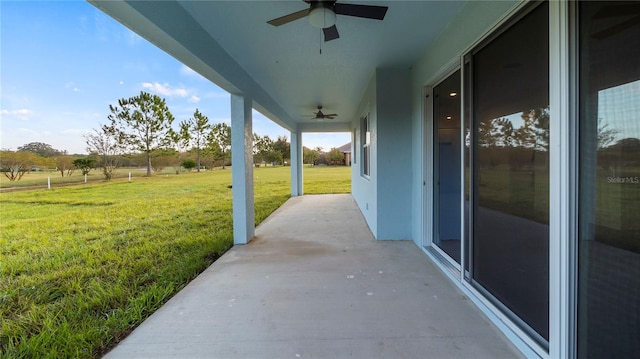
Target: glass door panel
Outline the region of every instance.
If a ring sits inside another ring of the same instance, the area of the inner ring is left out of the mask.
[[[579,162],[579,246],[578,341],[578,358],[625,358],[638,357],[640,348],[640,2],[604,2],[579,2],[579,125],[580,129]]]
[[[473,53],[471,59],[471,115],[472,119],[471,136],[472,216],[470,266],[472,280],[509,311],[516,322],[524,323],[523,328],[544,345],[548,340],[549,290],[549,41],[548,3],[543,3],[529,12]]]
[[[461,200],[460,196],[461,190],[461,123],[460,108],[461,104],[460,77],[459,70],[433,88],[434,101],[434,111],[433,115],[434,125],[434,168],[435,172],[434,191],[434,211],[436,219],[434,229],[433,244],[439,248],[456,262],[460,264],[461,236]]]

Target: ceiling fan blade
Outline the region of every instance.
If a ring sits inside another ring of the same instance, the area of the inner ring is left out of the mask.
[[[339,38],[339,34],[336,26],[334,25],[332,26],[327,28],[323,28],[324,38],[325,42],[333,40]]]
[[[280,26],[299,19],[304,17],[308,15],[310,11],[310,9],[306,9],[293,13],[292,13],[266,22],[269,24],[275,26]]]
[[[366,5],[350,4],[336,3],[334,6],[334,10],[336,14],[365,18],[372,19],[383,20],[389,7],[384,6]]]
[[[325,118],[330,117],[335,117],[339,115],[336,114],[325,114],[324,116]]]

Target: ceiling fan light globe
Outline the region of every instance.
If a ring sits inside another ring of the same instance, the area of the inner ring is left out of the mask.
[[[311,25],[317,28],[321,29],[330,27],[335,25],[336,18],[336,14],[330,9],[322,7],[316,7],[310,11],[309,16],[309,21]]]

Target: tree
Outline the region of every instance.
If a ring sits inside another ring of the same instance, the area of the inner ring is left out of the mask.
[[[263,157],[261,153],[262,139],[262,137],[256,133],[253,133],[253,154],[254,164],[257,164],[262,162],[263,161]]]
[[[273,147],[273,140],[267,135],[260,137],[256,140],[254,140],[254,145],[257,149],[259,158],[263,162],[275,162],[278,158],[275,153]]]
[[[341,149],[333,147],[327,154],[327,159],[331,165],[343,165],[344,163],[344,154],[339,150]]]
[[[171,147],[170,149],[162,149],[154,150],[151,154],[152,161],[153,165],[153,170],[156,172],[162,172],[166,167],[177,166],[176,172],[179,172],[180,161],[179,160],[180,153]]]
[[[319,154],[317,150],[311,149],[303,146],[303,163],[308,164],[315,164],[315,161],[319,158]]]
[[[19,147],[18,146],[18,151],[25,151],[34,153],[39,155],[43,157],[53,157],[66,154],[66,151],[62,151],[55,149],[50,145],[45,143],[39,142],[32,142]]]
[[[73,172],[75,168],[73,164],[74,159],[72,156],[64,155],[59,155],[54,159],[57,170],[60,172],[62,177],[66,176],[64,175],[70,176]]]
[[[202,168],[207,167],[211,168],[215,167],[216,161],[221,157],[220,153],[220,149],[216,146],[211,144],[212,143],[207,142],[206,146],[202,149],[201,154],[201,164]]]
[[[603,149],[610,145],[614,140],[619,133],[618,129],[609,128],[609,124],[607,123],[598,127],[597,132],[597,145],[598,149]]]
[[[84,175],[88,175],[90,171],[94,168],[95,164],[95,160],[92,158],[86,157],[88,158],[78,158],[73,161],[73,165],[77,168],[81,170],[83,176]]]
[[[279,136],[273,143],[273,151],[278,155],[280,163],[284,164],[286,160],[290,159],[290,144],[286,136]]]
[[[326,154],[323,150],[323,147],[319,146],[318,146],[314,148],[314,149],[318,155],[318,158],[315,160],[314,165],[317,164],[327,164],[327,161]]]
[[[212,128],[207,139],[208,139],[208,144],[214,154],[217,153],[217,158],[222,160],[222,169],[225,169],[225,164],[231,148],[231,130],[230,126],[224,123],[216,123]]]
[[[635,177],[637,174],[637,168],[638,158],[640,158],[640,139],[628,137],[618,140],[615,144],[607,146],[603,148],[598,148],[597,159],[598,165],[607,170],[611,171],[611,176],[624,176]],[[620,132],[616,130],[610,130],[615,132],[614,136]]]
[[[279,157],[274,154],[273,147],[273,140],[267,135],[262,137],[255,133],[254,134],[253,147],[254,159],[254,163],[263,162],[275,162]]]
[[[498,128],[498,132],[495,133],[496,136],[499,136],[499,140],[495,142],[497,142],[503,147],[513,147],[515,140],[514,135],[515,137],[515,131],[512,122],[507,118],[501,118],[494,121]]]
[[[109,105],[111,113],[108,118],[111,122],[107,129],[117,140],[119,144],[132,150],[146,154],[147,176],[151,176],[152,169],[151,158],[152,151],[170,147],[174,143],[175,135],[171,126],[174,119],[166,104],[165,100],[156,95],[152,95],[143,91],[137,96],[120,99],[117,106]]]
[[[39,155],[29,151],[12,151],[4,150],[0,152],[0,171],[11,181],[18,181],[35,166],[43,164],[47,160]]]
[[[184,167],[187,171],[191,171],[193,168],[197,166],[197,162],[191,159],[187,159],[182,162],[182,167]]]
[[[522,136],[525,139],[522,144],[525,147],[530,147],[535,150],[548,151],[549,147],[549,107],[537,108],[528,110],[523,112],[521,117],[524,123],[524,124],[520,129],[526,134]]]
[[[108,126],[103,125],[100,129],[94,129],[94,133],[89,133],[84,135],[87,145],[87,151],[100,157],[102,170],[106,180],[110,180],[118,164],[119,157],[122,152],[123,148]]]
[[[208,118],[202,114],[196,109],[193,117],[186,121],[180,122],[180,134],[179,138],[181,143],[192,150],[195,150],[196,158],[196,164],[197,172],[200,172],[201,164],[200,155],[203,148],[206,144],[208,134],[211,130],[211,126],[208,122]]]
[[[147,161],[145,153],[137,152],[124,153],[124,147],[123,151],[119,157],[118,165],[122,167],[137,167],[146,166]]]
[[[496,146],[500,137],[500,133],[498,129],[502,126],[496,125],[501,119],[487,119],[489,120],[478,121],[478,145],[481,147],[487,147],[491,148]]]

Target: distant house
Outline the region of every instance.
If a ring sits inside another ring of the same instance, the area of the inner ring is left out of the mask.
[[[344,155],[344,165],[347,166],[351,166],[351,142],[341,146],[338,148]]]

